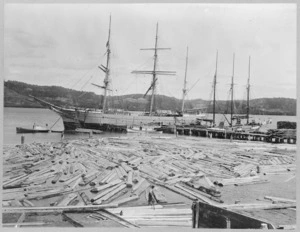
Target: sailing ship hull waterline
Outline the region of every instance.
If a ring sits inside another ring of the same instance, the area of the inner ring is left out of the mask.
[[[75,130],[78,128],[94,129],[99,130],[108,131],[112,130],[120,132],[127,132],[127,128],[133,127],[148,126],[157,126],[166,125],[173,126],[179,123],[191,123],[195,122],[196,118],[191,116],[185,117],[176,117],[176,121],[173,116],[153,116],[133,115],[129,113],[124,114],[120,113],[116,113],[112,114],[105,113],[101,110],[91,109],[70,109],[57,106],[38,98],[31,96],[37,101],[39,102],[61,116],[64,126],[65,130]]]

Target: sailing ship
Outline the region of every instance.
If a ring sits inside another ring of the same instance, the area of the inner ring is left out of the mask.
[[[239,131],[251,130],[255,130],[260,128],[261,124],[254,121],[253,119],[250,123],[250,66],[251,58],[249,55],[248,73],[247,88],[246,86],[247,91],[246,110],[246,114],[242,115],[233,115],[233,82],[232,80],[231,91],[231,122],[230,126],[233,127],[233,121],[236,120],[235,129]],[[246,123],[242,124],[242,120],[245,119],[246,119]]]
[[[74,130],[77,128],[82,128],[102,130],[109,130],[114,127],[114,131],[126,132],[128,127],[148,125],[150,124],[163,125],[174,125],[175,122],[174,117],[178,117],[177,121],[183,119],[187,122],[191,122],[193,119],[189,117],[185,119],[183,118],[181,114],[166,114],[162,115],[157,113],[154,108],[154,98],[156,90],[158,75],[175,75],[176,71],[161,71],[157,70],[157,59],[159,50],[168,50],[171,48],[158,48],[158,23],[156,26],[156,31],[155,44],[154,48],[146,48],[140,50],[150,50],[154,51],[154,59],[153,70],[149,71],[132,71],[132,73],[139,74],[148,74],[152,75],[152,82],[144,96],[151,90],[152,94],[151,93],[150,111],[145,115],[134,116],[129,113],[117,114],[109,110],[107,106],[107,94],[110,89],[110,58],[111,52],[110,45],[111,23],[111,16],[109,22],[109,26],[108,39],[106,45],[106,65],[100,65],[99,68],[105,73],[104,86],[97,86],[104,89],[104,93],[102,105],[102,109],[90,109],[68,108],[57,106],[36,97],[32,96],[35,100],[48,107],[52,110],[60,115],[64,123],[65,130]]]
[[[253,119],[250,123],[250,65],[251,57],[249,56],[248,76],[247,85],[246,89],[247,89],[246,113],[247,114],[241,115],[234,114],[234,70],[235,58],[235,54],[233,54],[233,65],[231,81],[230,90],[230,119],[227,119],[226,115],[224,114],[223,113],[224,117],[228,124],[228,129],[236,130],[240,131],[258,129],[261,125],[262,124],[255,122]],[[198,124],[200,124],[201,126],[202,121],[206,123],[205,127],[210,127],[210,129],[224,129],[224,121],[220,122],[220,126],[216,126],[216,88],[217,82],[218,60],[218,52],[217,50],[216,59],[216,65],[214,77],[213,82],[213,111],[212,115],[213,117],[212,119],[208,119],[204,118],[198,120]],[[242,119],[246,119],[246,123],[242,125]],[[211,126],[207,125],[207,123],[211,123]],[[236,123],[233,122],[236,121]]]
[[[213,117],[212,119],[205,117],[197,118],[196,124],[199,126],[207,128],[216,128],[216,117],[215,119],[216,113],[216,91],[217,79],[218,61],[218,52],[217,50],[216,57],[216,65],[214,77],[213,82]]]
[[[187,49],[186,58],[185,69],[184,86],[182,91],[183,91],[182,97],[181,112],[184,117],[196,117],[196,120],[200,119],[206,116],[207,115],[203,114],[201,109],[188,109],[190,110],[185,109],[185,98],[188,93],[191,89],[188,90],[187,87],[187,76],[188,58],[188,46]]]

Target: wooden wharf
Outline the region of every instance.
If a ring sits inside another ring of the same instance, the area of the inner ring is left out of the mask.
[[[223,139],[242,140],[255,141],[259,141],[273,143],[281,143],[296,144],[296,138],[294,137],[283,137],[271,136],[266,133],[243,132],[241,132],[233,131],[229,129],[207,128],[202,128],[191,126],[177,126],[176,131],[178,135],[182,135],[213,138]],[[163,130],[163,133],[170,133],[174,134],[175,132],[175,127],[168,127]]]

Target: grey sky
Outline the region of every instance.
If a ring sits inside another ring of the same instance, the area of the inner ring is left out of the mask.
[[[40,85],[57,85],[78,90],[93,91],[100,95],[102,90],[85,83],[90,79],[92,83],[102,84],[105,75],[96,67],[102,63],[105,64],[105,47],[108,31],[109,14],[112,14],[112,36],[111,40],[112,52],[112,80],[114,95],[136,93],[143,93],[148,89],[152,77],[148,75],[136,75],[129,73],[133,70],[151,70],[153,65],[153,51],[140,51],[140,48],[154,47],[156,22],[159,22],[159,39],[158,43],[160,47],[172,47],[171,51],[159,51],[159,70],[173,70],[177,72],[177,76],[159,76],[158,94],[181,98],[184,75],[186,49],[189,45],[188,88],[200,79],[189,93],[187,99],[210,99],[212,81],[215,70],[216,51],[219,50],[217,99],[228,99],[232,70],[232,57],[235,52],[235,99],[245,99],[248,70],[248,59],[251,54],[251,70],[252,98],[267,97],[287,97],[296,98],[296,4],[110,4],[6,4],[4,20],[5,61],[4,68],[5,80],[15,80]]]

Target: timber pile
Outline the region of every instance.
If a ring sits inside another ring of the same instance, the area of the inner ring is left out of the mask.
[[[296,124],[297,124],[296,122],[282,121],[278,121],[277,124],[277,129],[296,129]]]
[[[222,207],[223,200],[220,186],[230,185],[259,184],[267,182],[259,178],[257,171],[269,173],[284,170],[288,172],[295,172],[295,153],[289,153],[285,155],[272,153],[266,150],[247,149],[241,150],[237,145],[228,151],[221,146],[217,147],[208,146],[192,140],[181,144],[174,140],[151,139],[143,137],[130,139],[124,138],[87,139],[67,141],[52,143],[36,143],[4,147],[3,162],[3,207],[44,207],[48,208],[57,207],[65,210],[69,207],[105,206],[118,208],[110,212],[117,212],[124,205],[136,205],[147,204],[148,191],[151,185],[155,185],[154,192],[158,204],[170,203],[165,193],[169,190],[187,198],[191,200],[198,199],[203,202]],[[154,212],[146,208],[139,214],[132,215],[132,213],[124,214],[123,210],[124,219],[139,226],[156,225],[191,225],[187,217],[191,212],[189,205],[188,210],[168,209],[162,208]],[[126,208],[126,212],[132,212]]]
[[[164,207],[160,205],[156,205],[154,211],[151,206],[129,207],[120,207],[116,209],[108,209],[109,212],[119,215],[124,219],[130,222],[138,225],[143,227],[150,226],[174,226],[187,227],[191,227],[192,221],[191,208],[170,208]]]

